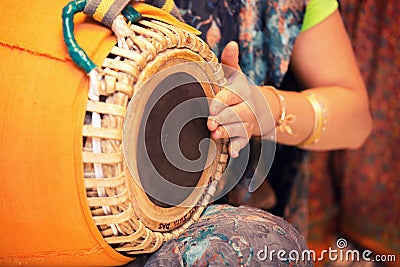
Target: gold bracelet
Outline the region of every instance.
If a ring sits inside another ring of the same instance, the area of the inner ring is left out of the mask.
[[[321,102],[312,94],[309,94],[303,93],[310,104],[314,112],[314,118],[315,118],[313,130],[309,136],[302,142],[297,146],[302,147],[315,144],[319,142],[321,138],[322,133],[326,131],[327,119],[327,113],[325,108]]]
[[[295,136],[292,129],[290,125],[291,123],[295,122],[296,118],[296,116],[292,114],[286,114],[286,101],[284,97],[282,95],[278,94],[277,90],[273,87],[271,86],[267,86],[267,88],[271,90],[277,97],[279,101],[280,105],[280,115],[278,121],[276,125],[276,128],[280,130],[280,132],[285,133],[285,132],[290,135]]]

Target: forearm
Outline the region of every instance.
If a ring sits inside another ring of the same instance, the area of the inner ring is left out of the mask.
[[[262,137],[267,139],[276,138],[275,141],[282,144],[291,145],[299,145],[310,137],[315,131],[315,124],[316,114],[305,94],[312,95],[324,109],[324,124],[318,139],[314,144],[305,145],[303,149],[316,150],[349,149],[357,148],[362,145],[370,133],[372,125],[371,118],[369,114],[367,98],[354,91],[343,87],[333,86],[326,86],[303,91],[302,93],[286,91],[275,91],[280,95],[284,97],[285,103],[286,114],[295,116],[295,120],[289,124],[293,134],[288,133],[287,131],[283,132],[277,127],[275,137],[273,131]],[[281,112],[281,104],[275,93],[267,87],[260,87],[263,94],[270,104],[270,108],[277,125]]]
[[[372,126],[372,121],[369,109],[367,92],[356,62],[350,43],[338,10],[322,22],[300,34],[295,42],[290,62],[290,67],[302,88],[311,88],[300,93],[291,91],[271,90],[271,86],[258,87],[249,83],[240,73],[240,68],[238,64],[238,47],[236,43],[229,43],[222,54],[222,63],[234,69],[225,73],[229,82],[229,86],[218,93],[210,105],[210,116],[207,124],[213,139],[230,138],[229,154],[235,158],[252,135],[259,136],[283,144],[295,146],[310,150],[354,149],[361,146],[370,133]]]
[[[310,29],[300,34],[294,46],[290,65],[293,72],[302,88],[312,88],[299,93],[294,92],[278,91],[284,96],[286,103],[286,113],[295,115],[297,120],[291,124],[294,136],[277,131],[277,142],[292,145],[299,145],[310,136],[319,136],[313,134],[316,126],[315,119],[321,118],[321,110],[314,111],[305,95],[311,93],[314,97],[311,102],[321,104],[324,108],[322,116],[325,121],[318,140],[313,144],[308,144],[303,148],[313,150],[348,149],[357,148],[362,145],[370,133],[372,126],[372,121],[369,109],[369,102],[366,88],[358,67],[351,45],[338,10],[322,22]]]

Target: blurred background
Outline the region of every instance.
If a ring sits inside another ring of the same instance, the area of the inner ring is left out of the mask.
[[[371,249],[374,253],[383,255],[396,254],[397,264],[386,263],[382,266],[399,266],[400,254],[400,103],[400,2],[396,0],[340,0],[340,6],[343,18],[354,48],[357,59],[369,93],[371,111],[374,121],[374,127],[371,136],[361,149],[354,151],[341,151],[312,153],[309,168],[311,175],[309,190],[309,217],[308,238],[310,247],[317,250],[326,249],[330,244],[334,244],[338,237],[343,237],[362,249]],[[335,263],[341,266],[381,266],[377,263]]]

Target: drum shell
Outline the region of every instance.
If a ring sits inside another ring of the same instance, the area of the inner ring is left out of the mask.
[[[13,2],[3,1],[0,6],[5,11],[1,19],[3,27],[8,30],[0,32],[1,81],[0,114],[0,148],[2,152],[0,162],[0,212],[3,216],[0,222],[0,265],[47,265],[51,266],[68,265],[106,266],[125,264],[133,259],[118,253],[106,243],[94,223],[88,207],[83,179],[82,144],[82,131],[89,84],[87,77],[68,57],[62,39],[61,26],[61,11],[66,1],[40,1],[31,2]],[[97,64],[100,64],[115,43],[115,39],[109,30],[97,24],[84,22],[85,16],[77,16],[75,34],[79,43]]]

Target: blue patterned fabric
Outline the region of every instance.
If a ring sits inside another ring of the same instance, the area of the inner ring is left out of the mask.
[[[190,227],[177,239],[171,240],[162,246],[160,250],[150,257],[144,267],[166,266],[164,267],[183,266],[278,266],[313,266],[311,261],[301,262],[301,253],[307,249],[306,243],[300,234],[288,223],[281,218],[259,209],[242,206],[234,207],[227,205],[212,205],[207,208],[199,221]],[[279,256],[277,252],[281,250],[286,252]],[[299,255],[298,259],[292,255]]]
[[[244,1],[240,14],[239,41],[241,54],[240,61],[243,72],[253,80],[258,85],[271,85],[279,87],[289,67],[289,62],[295,40],[300,32],[305,12],[306,1],[302,0],[291,0],[287,1],[271,0],[264,0],[262,1]]]
[[[268,84],[279,87],[288,69],[289,61],[295,40],[300,32],[306,7],[306,0],[288,0],[284,1],[274,0],[207,0],[203,1],[185,0],[177,0],[176,3],[180,10],[185,21],[202,32],[201,36],[210,46],[216,54],[220,55],[224,46],[230,41],[235,41],[239,42],[241,54],[240,61],[243,72],[258,85]]]

